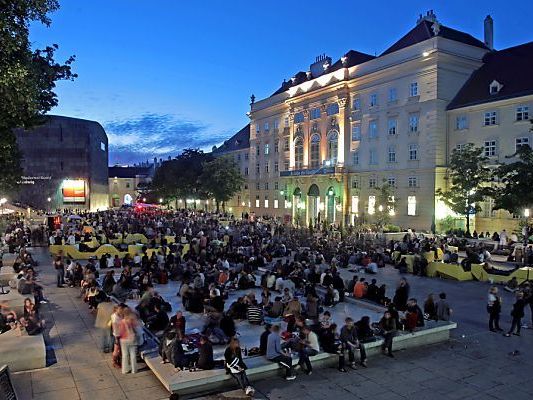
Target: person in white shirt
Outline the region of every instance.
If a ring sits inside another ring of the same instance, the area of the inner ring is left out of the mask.
[[[68,236],[67,243],[70,245],[74,245],[76,244],[75,237],[72,233]]]
[[[302,346],[298,353],[299,355],[299,364],[305,371],[307,375],[312,375],[312,365],[309,357],[317,355],[320,350],[319,345],[318,338],[316,334],[311,330],[309,326],[304,326],[302,330],[304,337],[300,343]]]

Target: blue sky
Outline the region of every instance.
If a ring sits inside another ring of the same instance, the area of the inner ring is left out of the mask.
[[[468,0],[360,2],[352,0],[267,1],[215,0],[194,1],[172,0],[61,0],[61,9],[52,15],[52,27],[33,26],[31,36],[35,48],[58,42],[59,46],[58,59],[74,54],[78,57],[73,68],[80,77],[73,82],[59,82],[57,89],[60,103],[51,113],[96,120],[105,127],[110,139],[110,163],[129,163],[151,158],[178,154],[183,148],[196,147],[207,149],[229,137],[247,123],[246,113],[249,109],[249,97],[253,92],[259,99],[269,95],[297,71],[306,70],[317,55],[325,52],[335,60],[350,49],[379,54],[415,25],[418,14],[433,8],[442,24],[474,34],[483,39],[483,18],[490,13],[495,21],[495,48],[503,48],[533,40],[533,8],[527,1],[476,1]]]

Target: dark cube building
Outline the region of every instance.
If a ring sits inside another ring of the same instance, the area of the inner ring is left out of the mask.
[[[59,208],[82,209],[89,210],[106,209],[108,204],[108,140],[105,131],[98,122],[74,118],[48,115],[44,124],[29,130],[16,129],[17,141],[23,157],[22,164],[23,171],[18,198],[22,203],[37,208],[49,210]]]

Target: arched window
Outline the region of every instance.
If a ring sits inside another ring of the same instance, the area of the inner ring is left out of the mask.
[[[304,153],[303,139],[301,137],[297,137],[294,142],[295,156],[295,168],[298,169],[303,169]]]
[[[329,132],[327,142],[327,160],[330,161],[331,165],[335,165],[337,163],[338,151],[338,132],[335,130],[333,130]]]
[[[318,168],[320,165],[320,135],[316,134],[314,135],[313,135],[311,139],[310,152],[310,164],[311,168]]]

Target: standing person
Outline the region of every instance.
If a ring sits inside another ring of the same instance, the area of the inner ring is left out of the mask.
[[[271,332],[267,339],[267,347],[266,358],[270,361],[279,363],[283,367],[285,368],[285,380],[293,380],[297,377],[293,373],[292,360],[291,356],[286,351],[282,349],[281,344],[280,334],[279,333],[280,329],[279,325],[272,325]]]
[[[504,331],[500,327],[499,322],[500,318],[501,306],[501,298],[498,294],[498,289],[496,286],[492,286],[489,290],[487,302],[487,311],[489,314],[489,330],[492,332],[499,332]]]
[[[309,357],[317,355],[320,350],[319,346],[318,337],[310,328],[309,326],[304,326],[302,329],[303,336],[304,336],[299,345],[301,346],[299,353],[299,363],[302,368],[305,364],[306,370],[306,374],[311,376],[312,372],[312,365],[310,361]]]
[[[449,305],[446,299],[446,293],[443,292],[439,294],[439,300],[436,304],[436,308],[437,318],[438,321],[449,321],[452,310]]]
[[[137,345],[138,347],[136,331],[139,323],[135,314],[129,309],[124,309],[124,316],[120,324],[119,334],[122,357],[121,361],[122,367],[122,374],[126,374],[130,372],[134,375],[137,371]]]
[[[512,335],[520,336],[521,324],[521,320],[524,316],[524,311],[526,304],[524,297],[522,292],[516,292],[516,300],[511,311],[512,321],[511,327],[508,333],[503,336],[510,337],[512,333]]]
[[[61,256],[57,256],[54,262],[54,267],[56,271],[57,279],[57,287],[59,288],[63,287],[64,283],[65,283],[64,280],[65,270],[63,262]]]
[[[401,278],[399,285],[396,290],[393,300],[393,302],[398,310],[405,311],[407,307],[407,303],[409,296],[409,291],[410,287],[405,278]]]
[[[214,368],[213,348],[212,345],[207,337],[202,335],[199,342],[200,344],[197,365],[198,368],[204,370],[210,370]]]
[[[237,382],[246,395],[253,396],[255,391],[251,386],[247,377],[246,372],[247,367],[242,358],[242,353],[238,339],[232,338],[224,353],[225,365],[226,369]]]
[[[385,311],[385,312],[379,323],[379,327],[381,328],[383,334],[384,340],[383,344],[381,345],[381,349],[382,353],[392,358],[395,356],[392,353],[392,347],[393,339],[396,333],[397,329],[396,322],[389,311]]]

